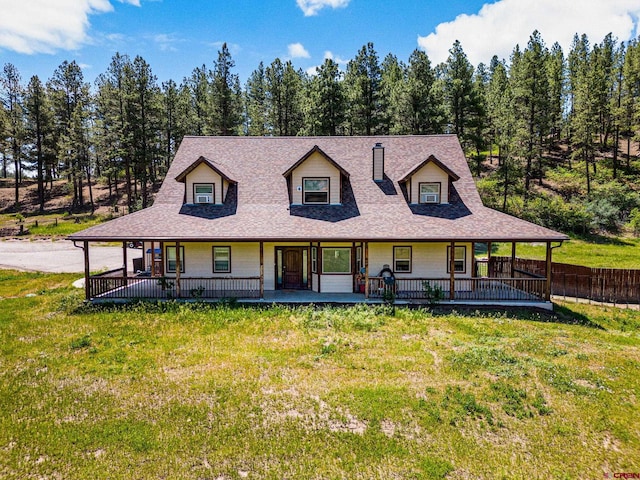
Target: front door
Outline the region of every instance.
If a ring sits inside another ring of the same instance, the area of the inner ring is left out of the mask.
[[[308,288],[307,267],[306,263],[308,260],[308,247],[276,247],[276,264],[277,284],[276,288],[285,289],[304,289]]]
[[[288,289],[298,289],[302,288],[302,260],[301,249],[295,248],[297,249],[285,249],[283,252],[283,288]]]

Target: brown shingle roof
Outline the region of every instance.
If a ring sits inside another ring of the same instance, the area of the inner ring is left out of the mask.
[[[175,177],[176,181],[184,183],[189,173],[196,169],[199,165],[204,164],[219,175],[224,179],[230,183],[236,183],[235,180],[232,180],[209,160],[203,156],[200,156],[199,158],[184,170]]]
[[[69,238],[73,240],[127,240],[131,239],[240,241],[245,240],[301,241],[324,240],[377,240],[556,241],[568,239],[565,235],[487,208],[483,206],[457,138],[452,135],[430,136],[308,137],[185,137],[178,151],[152,207],[73,234]],[[303,158],[316,146],[351,176],[344,178],[343,205],[290,207],[286,179],[281,175]],[[443,205],[408,205],[403,184],[398,183],[403,176],[432,156],[460,177],[452,186],[451,204]],[[188,168],[202,156],[237,182],[221,206],[183,206],[184,185],[175,178]],[[385,173],[389,180],[385,185],[378,184],[371,179],[372,160],[371,149],[379,141],[385,146]]]

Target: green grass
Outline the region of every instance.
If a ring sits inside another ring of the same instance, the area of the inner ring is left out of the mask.
[[[619,238],[597,237],[588,237],[584,239],[574,237],[569,241],[564,242],[561,247],[553,249],[553,261],[559,263],[565,263],[596,268],[617,268],[640,269],[640,238]],[[546,244],[534,244],[518,243],[516,253],[517,257],[545,260],[546,250]],[[500,243],[495,245],[492,255],[511,256],[511,243]]]
[[[106,215],[76,215],[72,216],[56,214],[44,214],[24,217],[22,221],[24,228],[28,230],[28,235],[54,237],[63,237],[72,234],[103,222],[109,219]],[[15,214],[2,214],[0,217],[0,228],[5,227],[15,227],[19,225],[18,218]],[[37,220],[39,226],[34,226]]]
[[[184,478],[401,478],[424,479],[461,478],[602,478],[603,473],[635,472],[640,464],[639,370],[640,312],[583,305],[562,304],[554,316],[537,313],[438,313],[397,309],[395,316],[380,308],[323,309],[274,307],[264,310],[169,303],[102,308],[80,306],[81,293],[68,287],[71,276],[1,272],[0,329],[0,478]]]

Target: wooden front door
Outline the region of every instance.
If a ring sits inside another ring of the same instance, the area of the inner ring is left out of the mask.
[[[288,289],[298,289],[303,288],[302,261],[302,250],[298,248],[283,249],[283,260],[282,264],[283,274],[283,288]]]

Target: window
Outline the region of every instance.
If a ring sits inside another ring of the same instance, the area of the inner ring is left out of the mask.
[[[393,252],[394,258],[393,260],[394,272],[405,273],[410,273],[412,269],[411,261],[412,251],[411,246],[393,246]]]
[[[364,266],[362,255],[362,246],[358,246],[357,248],[356,246],[356,273],[361,273]]]
[[[303,204],[329,204],[329,178],[303,178]]]
[[[428,203],[440,203],[440,191],[441,187],[440,183],[419,183],[419,203],[423,204]]]
[[[176,271],[177,258],[176,257],[176,246],[166,246],[166,272],[171,273],[175,273]],[[180,248],[180,272],[183,273],[185,272],[185,265],[184,248],[182,245]]]
[[[230,246],[213,246],[213,273],[231,273],[231,261]]]
[[[316,273],[318,272],[317,265],[317,253],[318,249],[315,246],[311,248],[311,269],[312,273]]]
[[[203,204],[214,203],[214,184],[199,184],[197,183],[193,185],[194,191],[194,203],[199,204]]]
[[[322,248],[322,273],[327,274],[351,274],[351,248]]]
[[[455,246],[454,271],[456,273],[466,273],[466,246]],[[450,273],[450,254],[451,248],[449,245],[447,248],[447,273]]]

